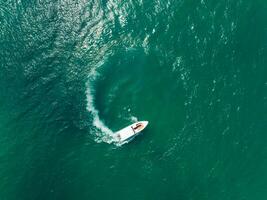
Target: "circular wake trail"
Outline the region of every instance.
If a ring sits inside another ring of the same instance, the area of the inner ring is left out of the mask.
[[[99,111],[95,108],[94,103],[95,99],[94,98],[94,94],[95,92],[93,87],[93,83],[96,79],[97,77],[97,73],[94,69],[93,72],[89,74],[89,80],[87,83],[87,89],[86,93],[87,103],[87,110],[92,114],[93,120],[93,126],[96,128],[95,133],[97,137],[96,140],[98,142],[103,142],[110,143],[115,142],[114,135],[113,131],[108,128],[105,124],[100,118],[99,115]]]

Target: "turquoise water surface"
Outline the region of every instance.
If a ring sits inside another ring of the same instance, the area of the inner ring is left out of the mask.
[[[267,200],[267,2],[263,0],[227,0],[223,1],[203,0],[138,0],[134,1],[104,0],[89,1],[63,0],[59,1],[4,0],[0,1],[0,200],[82,199],[99,200],[103,199],[142,200],[170,199],[185,200]],[[148,120],[149,124],[142,134],[130,143],[120,146],[113,139],[114,132],[138,120]]]

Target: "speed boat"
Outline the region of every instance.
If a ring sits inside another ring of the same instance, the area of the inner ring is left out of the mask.
[[[148,124],[148,121],[141,121],[134,123],[120,130],[115,133],[115,137],[116,141],[117,141],[122,144],[129,142],[134,139],[137,135],[139,135],[141,131],[143,131]]]

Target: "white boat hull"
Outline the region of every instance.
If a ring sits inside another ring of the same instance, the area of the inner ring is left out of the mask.
[[[120,143],[125,143],[130,141],[136,137],[148,124],[148,121],[139,121],[124,128],[116,132],[115,135],[116,140]]]

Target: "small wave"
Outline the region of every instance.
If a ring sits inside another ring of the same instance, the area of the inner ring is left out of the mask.
[[[132,118],[130,118],[132,122],[137,122],[138,121],[137,117],[133,116],[130,117]]]

